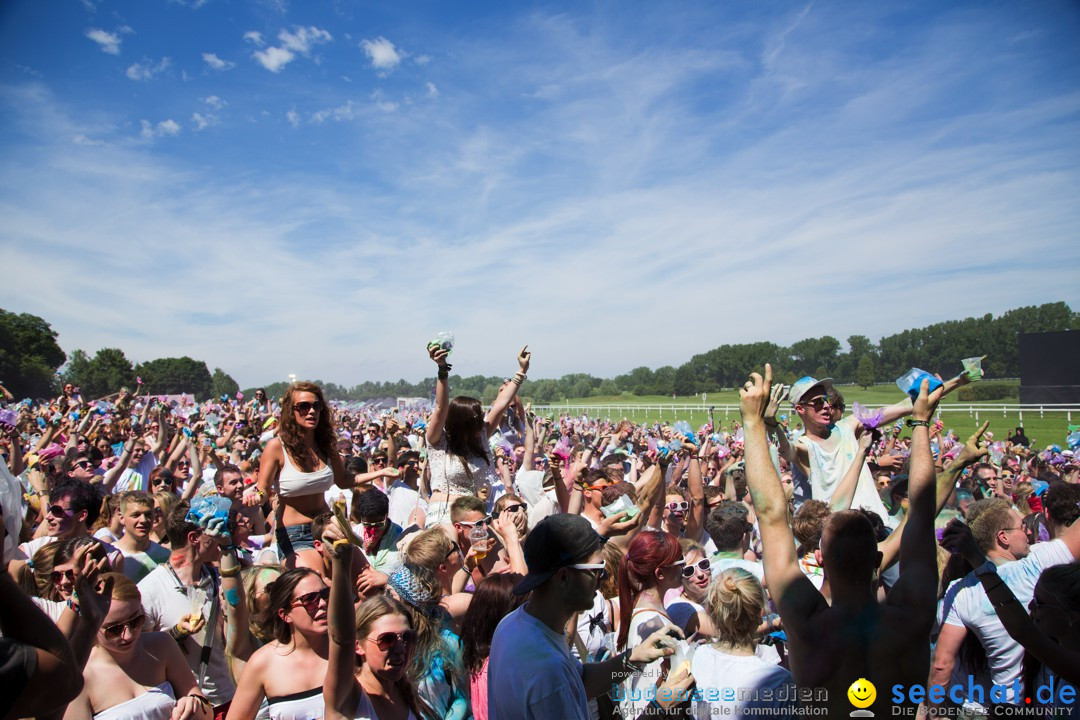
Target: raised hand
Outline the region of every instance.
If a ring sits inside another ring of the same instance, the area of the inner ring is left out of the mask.
[[[74,579],[74,592],[81,614],[85,620],[95,626],[100,626],[108,612],[111,604],[113,577],[99,583],[99,574],[110,570],[107,558],[95,559],[91,553],[94,546],[88,544],[81,546],[76,550],[72,559]]]
[[[517,355],[517,359],[522,373],[527,373],[530,365],[531,357],[531,352],[529,352],[526,344]]]
[[[932,393],[928,393],[929,380],[925,378],[921,382],[918,396],[914,404],[912,412],[912,419],[918,421],[929,421],[934,413],[941,398],[943,393],[944,387],[940,386]]]
[[[770,364],[766,364],[764,378],[756,372],[751,374],[750,378],[740,390],[740,406],[743,422],[751,422],[757,420],[763,420],[767,408],[771,400],[772,370]]]
[[[770,399],[765,411],[764,417],[767,419],[775,417],[783,400],[786,398],[790,387],[781,383],[772,387],[770,394]]]
[[[967,465],[976,462],[981,458],[987,455],[989,450],[989,443],[982,437],[987,430],[989,425],[989,419],[982,424],[982,425],[974,434],[967,439],[957,456],[955,462]]]

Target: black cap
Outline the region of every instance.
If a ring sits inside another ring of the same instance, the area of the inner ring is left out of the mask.
[[[514,587],[514,593],[520,595],[528,592],[540,585],[562,568],[575,564],[595,552],[606,540],[596,532],[588,521],[580,515],[561,513],[545,517],[529,532],[524,545],[524,554],[529,573]]]

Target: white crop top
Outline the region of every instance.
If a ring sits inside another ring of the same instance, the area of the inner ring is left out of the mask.
[[[452,496],[469,495],[476,495],[479,489],[501,482],[493,463],[486,462],[481,458],[471,456],[467,459],[471,480],[465,469],[462,459],[447,450],[445,432],[440,441],[429,448],[428,459],[431,476],[430,483],[432,493],[442,492]]]
[[[323,695],[323,689],[321,686],[307,691],[281,696],[267,697],[269,720],[309,720],[313,718],[322,718],[325,711],[325,701]]]
[[[298,469],[291,459],[283,443],[282,447],[284,462],[278,478],[279,492],[281,497],[293,497],[318,494],[322,494],[332,486],[334,479],[333,470],[327,462],[321,469],[310,472],[303,472]]]
[[[93,715],[94,720],[169,720],[176,703],[173,689],[170,682],[166,681],[151,689],[141,695],[101,711]]]

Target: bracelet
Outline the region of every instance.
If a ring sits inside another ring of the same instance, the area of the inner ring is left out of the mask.
[[[242,568],[239,564],[231,568],[220,568],[219,573],[222,578],[231,578],[239,575],[242,570]]]
[[[765,419],[764,424],[768,427],[777,427],[779,423],[775,418],[772,418],[770,423],[770,419]]]
[[[205,697],[193,691],[185,697],[190,697],[198,701],[201,705],[206,706],[210,706],[210,701]]]
[[[184,640],[190,635],[179,628],[179,624],[172,626],[168,631],[168,633],[177,643],[182,645]]]
[[[908,418],[906,422],[907,427],[925,427],[929,429],[930,425],[931,424],[929,420],[915,420]]]
[[[77,601],[77,597],[73,592],[66,602],[67,607],[77,616],[81,616],[81,609]]]
[[[624,668],[630,672],[637,674],[643,672],[645,666],[643,665],[630,661],[631,651],[629,648],[622,653],[622,660]]]
[[[510,379],[514,384],[520,387],[523,382],[525,377],[519,374]]]
[[[441,380],[447,380],[449,376],[450,365],[440,365],[439,368],[437,378]]]

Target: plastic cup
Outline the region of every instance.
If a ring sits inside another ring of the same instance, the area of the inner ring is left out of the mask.
[[[468,534],[471,544],[474,549],[474,557],[478,560],[486,557],[488,550],[488,531],[485,525],[476,525],[471,528]]]
[[[921,384],[923,379],[929,379],[928,393],[932,393],[938,388],[944,385],[941,381],[926,371],[916,368],[911,368],[908,372],[896,379],[896,385],[915,400],[918,396]]]
[[[978,357],[966,358],[961,360],[967,378],[969,382],[976,382],[982,379],[982,368],[981,363],[984,356]]]
[[[452,353],[455,339],[452,331],[439,331],[429,343],[429,346],[438,346],[450,353]]]

